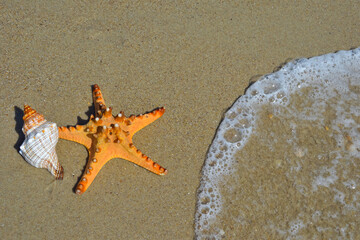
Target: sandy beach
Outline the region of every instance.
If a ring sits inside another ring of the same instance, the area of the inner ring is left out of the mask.
[[[0,95],[1,123],[0,156],[0,239],[11,239],[189,239],[194,239],[194,217],[202,165],[217,128],[225,112],[239,96],[243,94],[250,81],[271,72],[289,59],[313,56],[360,47],[360,2],[350,1],[321,2],[317,1],[286,2],[252,1],[230,2],[216,1],[186,2],[110,1],[0,1]],[[59,160],[65,171],[64,180],[56,181],[47,170],[30,166],[17,151],[24,139],[22,128],[23,104],[28,104],[58,126],[71,126],[88,122],[92,107],[91,86],[99,84],[108,106],[112,106],[114,114],[124,110],[126,116],[141,114],[162,106],[167,108],[162,117],[136,134],[133,141],[143,152],[168,170],[167,176],[158,176],[123,159],[113,159],[106,164],[88,190],[81,197],[75,194],[74,189],[84,170],[89,155],[83,145],[60,139],[56,148]]]

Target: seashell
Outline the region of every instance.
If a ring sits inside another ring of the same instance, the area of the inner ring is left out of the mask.
[[[40,168],[46,168],[53,175],[58,179],[63,179],[63,167],[59,164],[56,152],[55,147],[58,141],[59,135],[58,129],[55,123],[46,120],[43,115],[38,113],[28,105],[24,105],[24,114],[23,118],[24,122],[23,131],[25,135],[25,140],[21,146],[19,152],[24,158],[28,163],[35,167]]]

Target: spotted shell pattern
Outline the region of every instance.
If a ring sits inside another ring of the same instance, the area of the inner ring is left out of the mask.
[[[38,113],[28,105],[24,105],[24,124],[23,131],[25,135],[25,140],[21,146],[19,152],[24,158],[28,163],[35,167],[40,168],[46,168],[53,175],[58,179],[63,179],[63,168],[59,163],[55,149],[56,145],[58,141],[59,135],[58,129],[55,123],[46,120],[42,115]]]

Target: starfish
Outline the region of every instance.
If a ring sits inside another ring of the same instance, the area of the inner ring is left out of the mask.
[[[163,107],[156,109],[152,112],[135,116],[125,117],[122,111],[115,118],[112,114],[112,107],[106,107],[99,85],[95,84],[93,87],[93,98],[95,109],[95,118],[92,114],[88,123],[84,125],[77,125],[74,127],[59,127],[59,138],[68,140],[83,144],[88,150],[89,156],[85,170],[76,188],[75,193],[80,195],[85,192],[101,169],[108,161],[114,158],[121,158],[134,163],[158,175],[165,175],[168,171],[153,161],[134,146],[132,139],[133,135],[138,131],[162,116],[165,111]]]

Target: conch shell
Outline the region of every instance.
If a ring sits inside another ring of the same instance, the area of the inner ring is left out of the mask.
[[[58,141],[59,135],[58,129],[55,123],[46,120],[43,115],[38,113],[28,105],[24,105],[24,114],[23,118],[24,122],[23,131],[25,135],[25,140],[21,146],[19,152],[29,164],[38,168],[47,168],[49,172],[57,178],[55,179],[63,179],[64,172],[63,171],[63,167],[59,164],[56,152],[55,147]]]

